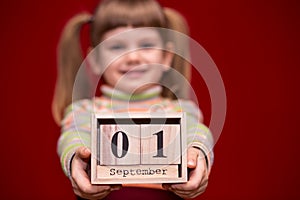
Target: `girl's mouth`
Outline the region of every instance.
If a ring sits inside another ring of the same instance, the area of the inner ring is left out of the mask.
[[[147,70],[145,69],[132,69],[130,70],[124,70],[120,71],[120,73],[129,78],[139,78],[144,75]]]

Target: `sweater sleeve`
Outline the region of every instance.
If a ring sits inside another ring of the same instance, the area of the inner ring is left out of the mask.
[[[192,101],[184,100],[179,100],[177,109],[183,111],[181,112],[186,112],[187,132],[187,138],[188,146],[192,146],[201,150],[205,157],[207,163],[208,171],[210,172],[213,162],[214,158],[213,149],[214,142],[212,134],[209,129],[209,128],[205,126],[202,122],[203,121],[203,117],[201,112],[199,108]]]
[[[71,161],[75,153],[77,148],[84,146],[90,148],[90,120],[90,115],[92,108],[92,104],[90,100],[82,100],[77,102],[76,102],[66,108],[64,118],[61,123],[61,134],[58,140],[57,149],[58,154],[60,157],[61,164],[64,172],[70,178],[70,169]]]

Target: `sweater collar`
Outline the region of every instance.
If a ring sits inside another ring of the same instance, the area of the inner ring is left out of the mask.
[[[156,86],[154,86],[146,90],[141,93],[135,94],[131,94],[118,90],[107,85],[102,85],[100,88],[101,91],[103,95],[109,98],[117,100],[128,101],[128,100],[133,101],[139,101],[148,100],[159,97],[162,91],[162,87],[158,85]]]

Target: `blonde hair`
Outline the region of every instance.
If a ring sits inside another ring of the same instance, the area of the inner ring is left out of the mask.
[[[99,44],[104,33],[114,28],[130,24],[134,27],[155,27],[171,29],[188,35],[188,26],[183,16],[176,11],[170,8],[161,8],[159,4],[154,0],[103,0],[96,9],[94,16],[87,13],[81,13],[76,15],[69,20],[65,26],[60,37],[57,54],[58,74],[52,104],[52,112],[55,122],[59,125],[63,117],[64,110],[68,105],[72,103],[72,93],[76,75],[83,61],[83,55],[80,43],[80,32],[83,25],[91,23],[90,34],[91,47],[95,47]],[[174,99],[179,98],[188,98],[188,90],[189,86],[183,81],[179,81],[178,77],[173,69],[163,75],[161,82],[163,86],[167,81],[169,85],[174,85],[172,91],[164,86],[161,96]],[[185,59],[175,54],[172,64],[172,68],[178,71],[189,82],[190,80],[191,66]],[[80,87],[85,88],[80,95],[81,98],[90,98],[92,90],[90,81],[85,77],[81,78]],[[174,44],[177,51],[180,49],[183,55],[188,56],[188,49],[181,49],[178,47],[187,46],[180,44],[181,41],[174,38]]]

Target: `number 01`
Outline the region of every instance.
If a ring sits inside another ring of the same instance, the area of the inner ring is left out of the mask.
[[[125,157],[128,151],[129,147],[129,141],[128,137],[125,132],[119,131],[113,135],[111,143],[111,148],[113,155],[117,158],[121,158]],[[167,157],[163,155],[163,131],[159,131],[159,132],[152,134],[157,136],[157,155],[153,156],[154,157],[165,158]],[[118,155],[118,140],[119,134],[121,134],[122,140],[122,151],[121,155]]]

